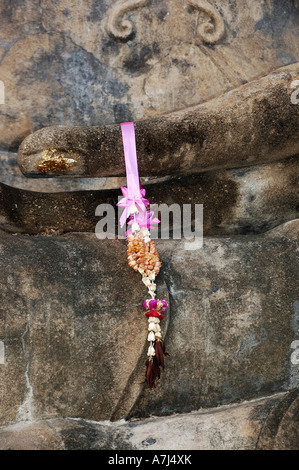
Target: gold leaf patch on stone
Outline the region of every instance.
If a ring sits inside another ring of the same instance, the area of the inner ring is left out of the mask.
[[[64,171],[68,170],[72,167],[77,163],[75,159],[65,156],[73,153],[72,150],[65,151],[61,151],[57,149],[53,148],[48,148],[43,150],[42,155],[42,161],[38,165],[38,169],[40,173],[52,173]]]

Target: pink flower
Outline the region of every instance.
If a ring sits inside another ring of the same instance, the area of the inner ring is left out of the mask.
[[[146,191],[140,187],[139,194],[129,195],[127,187],[121,187],[121,190],[124,197],[117,203],[117,206],[124,207],[125,209],[122,214],[120,218],[120,222],[121,228],[125,223],[130,214],[130,208],[134,203],[137,209],[137,210],[142,212],[146,212],[146,206],[149,205],[149,201],[144,198]]]

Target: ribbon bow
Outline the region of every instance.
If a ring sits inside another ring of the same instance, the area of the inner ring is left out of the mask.
[[[135,219],[134,216],[131,216],[128,225],[132,225],[134,222],[138,223],[139,227],[145,227],[149,229],[151,229],[154,227],[150,224],[157,224],[161,221],[156,217],[154,217],[154,212],[149,210],[145,212],[144,211],[140,213],[136,214]],[[126,233],[126,235],[128,235],[132,233],[132,229],[129,229]]]
[[[117,206],[125,208],[120,218],[120,224],[122,228],[127,219],[131,214],[131,209],[136,209],[136,213],[146,213],[146,206],[149,205],[149,201],[144,198],[146,191],[141,187],[137,193],[136,190],[134,195],[130,195],[127,187],[121,187],[121,190],[124,197],[117,203]]]

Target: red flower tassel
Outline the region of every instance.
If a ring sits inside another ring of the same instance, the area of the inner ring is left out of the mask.
[[[152,368],[155,376],[155,380],[156,378],[160,379],[160,368],[157,361],[157,359],[154,355],[153,360]]]
[[[155,345],[155,355],[159,367],[161,366],[164,371],[164,355],[162,341],[160,340],[156,340]]]
[[[153,358],[148,358],[148,360],[146,362],[147,369],[146,372],[146,381],[150,387],[150,389],[154,388],[155,386],[155,371],[153,365]]]
[[[161,372],[160,367],[164,370],[164,356],[170,356],[165,350],[165,343],[161,340],[156,340],[154,345],[155,349],[155,354],[153,357],[149,357],[146,362],[146,382],[151,389],[155,388],[156,379],[160,379]]]
[[[155,388],[155,381],[160,378],[160,368],[158,364],[158,362],[155,356],[151,358],[149,358],[146,362],[146,368],[147,366],[146,373],[146,381],[151,389]]]

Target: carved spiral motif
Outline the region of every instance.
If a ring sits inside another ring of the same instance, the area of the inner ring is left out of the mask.
[[[134,9],[144,6],[148,0],[128,0],[124,1],[122,0],[113,7],[108,17],[106,26],[107,32],[117,39],[127,40],[133,32],[133,25],[131,21],[124,19],[120,20],[125,14]],[[211,17],[213,24],[209,22],[201,23],[198,27],[197,32],[199,36],[205,43],[214,44],[222,38],[225,32],[224,22],[219,12],[205,0],[186,0],[189,5],[196,9],[203,11]]]
[[[194,8],[201,10],[208,14],[214,22],[213,26],[210,22],[201,23],[198,27],[197,32],[201,39],[206,43],[210,44],[214,44],[220,40],[223,36],[225,32],[224,22],[219,12],[206,1],[204,0],[187,0],[187,3]]]
[[[132,10],[145,5],[148,0],[128,0],[124,1],[122,0],[115,6],[114,6],[109,15],[108,20],[106,26],[107,32],[116,38],[120,39],[127,40],[133,31],[133,24],[128,20],[119,20],[124,14]]]

